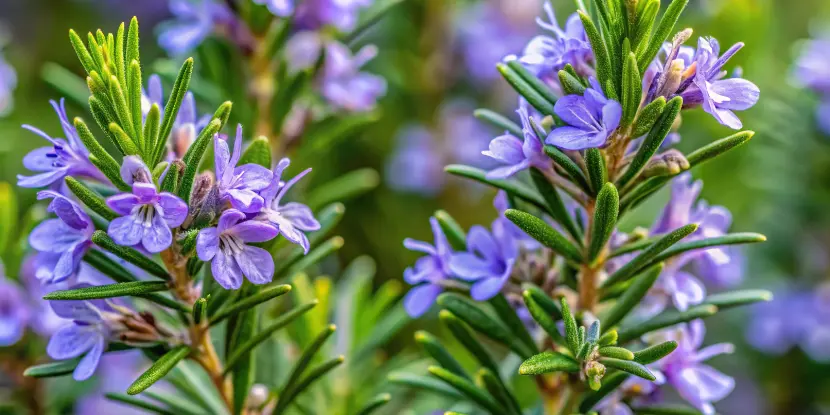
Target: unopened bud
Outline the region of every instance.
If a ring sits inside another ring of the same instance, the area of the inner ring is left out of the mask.
[[[688,161],[682,153],[675,149],[671,149],[654,157],[647,163],[642,176],[645,178],[669,175],[675,175],[690,168],[690,165]]]
[[[269,397],[269,390],[265,385],[261,384],[254,384],[251,388],[249,393],[247,402],[248,407],[254,408],[258,408],[266,403]]]

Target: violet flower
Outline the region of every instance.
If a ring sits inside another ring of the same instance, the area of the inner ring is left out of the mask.
[[[820,129],[830,136],[830,37],[826,33],[824,38],[812,39],[806,42],[803,50],[796,63],[794,71],[795,82],[812,90],[820,96],[820,102],[816,110],[816,117]]]
[[[149,252],[154,253],[161,252],[172,244],[172,233],[170,229],[180,226],[184,221],[188,212],[188,205],[177,196],[167,192],[158,192],[155,185],[149,182],[137,180],[134,172],[138,171],[140,176],[151,177],[148,168],[135,156],[127,156],[122,167],[122,178],[128,183],[132,182],[132,193],[124,193],[109,197],[106,201],[108,206],[121,216],[111,221],[109,225],[108,233],[116,244],[127,246],[132,246],[140,244]]]
[[[418,317],[424,314],[435,301],[437,297],[443,290],[441,282],[450,278],[450,261],[453,253],[446,236],[435,217],[429,219],[434,237],[434,246],[429,243],[408,238],[404,241],[404,245],[407,249],[424,253],[426,256],[419,258],[412,267],[407,268],[404,272],[404,279],[407,283],[415,286],[407,294],[404,299],[404,306],[408,314],[413,317]]]
[[[545,141],[549,144],[568,150],[580,150],[604,146],[610,134],[618,128],[622,114],[622,108],[619,103],[606,97],[601,87],[595,78],[590,78],[591,87],[585,90],[584,96],[576,95],[567,95],[558,100],[554,107],[554,113],[569,125],[555,128],[551,131]]]
[[[522,106],[517,111],[521,120],[523,136],[522,140],[509,133],[494,138],[490,143],[487,151],[481,151],[483,155],[490,157],[505,165],[494,169],[487,173],[487,179],[506,179],[521,171],[534,166],[544,172],[552,172],[552,160],[543,152],[543,144],[537,136],[531,124],[526,107]]]
[[[240,123],[236,131],[233,154],[230,154],[227,142],[218,136],[214,137],[215,167],[219,197],[224,200],[229,201],[232,207],[246,213],[255,213],[260,211],[264,205],[264,200],[258,193],[269,185],[272,178],[272,172],[265,167],[250,163],[241,166],[237,166],[242,154],[242,127]]]
[[[274,263],[270,253],[264,249],[248,244],[268,241],[277,236],[278,230],[274,227],[259,220],[245,220],[246,214],[236,209],[228,209],[222,213],[216,227],[202,229],[197,236],[196,248],[199,259],[203,261],[211,261],[211,271],[216,282],[226,289],[240,289],[244,276],[252,283],[259,285],[268,283],[272,281],[274,272]]]
[[[734,129],[740,129],[742,125],[741,120],[732,112],[749,109],[757,103],[760,93],[759,88],[750,81],[740,78],[725,78],[726,72],[722,70],[726,62],[743,47],[743,43],[737,43],[720,55],[720,47],[717,39],[701,37],[698,42],[698,46],[695,55],[694,75],[681,83],[678,92],[683,99],[683,108],[689,108],[701,105],[706,112],[714,116],[719,123]]]
[[[325,26],[330,25],[344,32],[351,31],[356,25],[359,15],[361,9],[371,6],[374,0],[303,0],[296,5],[296,10],[294,20],[297,27],[303,29],[318,30]]]
[[[656,363],[658,367],[664,374],[668,384],[674,388],[680,396],[706,415],[712,415],[716,412],[712,404],[722,399],[731,393],[735,385],[734,379],[703,363],[714,356],[731,353],[735,350],[733,344],[723,343],[709,346],[702,348],[705,332],[705,328],[701,320],[695,320],[686,325],[659,333],[649,340],[658,341],[674,340],[678,342],[678,346],[676,350]]]
[[[373,45],[366,45],[353,55],[347,46],[333,41],[327,44],[325,48],[325,58],[320,87],[322,95],[332,106],[349,111],[360,112],[368,111],[374,108],[378,99],[386,94],[386,82],[382,77],[365,72],[361,72],[360,68],[377,55],[377,48]]]
[[[467,239],[468,251],[453,253],[450,262],[450,271],[457,277],[463,280],[473,282],[470,292],[472,298],[477,301],[485,301],[497,295],[509,279],[518,256],[518,248],[516,242],[511,238],[504,219],[498,218],[491,224],[491,233],[481,226],[473,226],[468,233]]]
[[[271,13],[275,15],[275,16],[284,17],[290,16],[294,9],[294,0],[253,0],[253,3],[260,5],[265,5]]]
[[[444,186],[446,177],[443,171],[444,164],[440,144],[429,130],[420,125],[410,125],[404,127],[395,134],[396,147],[386,166],[386,174],[390,187],[396,190],[417,193],[428,196],[436,195]]]
[[[38,200],[53,198],[47,208],[48,212],[54,213],[59,217],[52,219],[47,219],[34,228],[29,236],[29,244],[36,250],[40,252],[36,260],[37,278],[44,283],[58,283],[76,275],[83,257],[92,245],[91,237],[95,229],[92,221],[82,208],[61,194],[51,191],[42,191],[38,193]]]
[[[564,68],[567,64],[571,64],[580,75],[587,77],[593,76],[596,72],[593,68],[593,52],[582,25],[581,21],[576,13],[572,14],[568,19],[564,30],[558,25],[552,6],[545,1],[544,7],[549,23],[537,18],[537,24],[553,34],[536,36],[528,43],[518,60],[538,77],[556,89],[559,90],[558,71]],[[517,59],[513,56],[507,56],[505,60]]]
[[[259,216],[278,229],[278,233],[293,243],[301,246],[306,254],[310,251],[309,241],[304,232],[320,230],[321,225],[314,217],[310,207],[297,202],[288,202],[281,206],[280,202],[291,187],[311,171],[310,167],[286,182],[281,181],[282,174],[290,163],[289,158],[283,158],[274,169],[273,178],[268,187],[261,191],[261,195],[264,199],[264,207]]]
[[[104,300],[89,300],[87,301],[50,301],[51,306],[55,313],[59,316],[72,321],[69,325],[63,327],[53,334],[47,346],[47,352],[50,357],[57,360],[63,360],[72,359],[85,354],[73,372],[73,378],[78,381],[86,380],[93,375],[112,335],[114,324],[114,318],[109,315],[114,311]],[[71,288],[80,288],[90,286],[86,284],[80,284]]]
[[[195,48],[214,31],[215,24],[231,22],[234,18],[232,13],[223,2],[215,0],[171,0],[169,6],[175,20],[161,23],[158,38],[159,45],[171,55],[181,55]]]
[[[11,110],[13,106],[13,92],[16,88],[17,84],[17,76],[14,69],[4,58],[2,54],[0,54],[0,116],[7,115]],[[2,42],[0,42],[0,47],[3,47]]]
[[[61,123],[65,138],[54,138],[42,131],[30,125],[23,125],[24,128],[44,138],[50,142],[51,146],[35,149],[23,157],[23,165],[28,169],[39,173],[32,176],[17,175],[18,185],[22,187],[33,188],[43,187],[60,183],[66,176],[85,177],[103,181],[107,181],[100,172],[89,160],[89,153],[81,141],[74,127],[69,121],[65,111],[64,98],[59,104],[52,99],[51,104],[57,113]]]
[[[5,347],[10,346],[18,342],[22,337],[32,318],[32,310],[26,294],[18,284],[0,275],[0,347]]]

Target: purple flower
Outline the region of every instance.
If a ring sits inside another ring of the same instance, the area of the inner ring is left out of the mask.
[[[337,42],[331,42],[326,45],[325,52],[326,53],[320,88],[322,94],[332,106],[345,110],[359,112],[371,110],[376,104],[377,100],[386,93],[386,82],[382,77],[358,70],[377,55],[377,48],[373,45],[366,45],[353,55],[347,46]]]
[[[450,265],[452,250],[446,237],[436,218],[429,218],[434,237],[434,246],[428,243],[407,238],[404,242],[404,246],[408,249],[426,254],[426,256],[419,258],[413,266],[408,268],[404,272],[404,280],[415,287],[408,292],[404,300],[404,305],[408,314],[413,317],[418,317],[424,314],[443,290],[441,284],[442,280],[448,279],[450,275]]]
[[[544,8],[550,22],[545,22],[537,18],[537,24],[543,28],[551,32],[553,36],[545,35],[536,36],[528,43],[519,59],[530,71],[553,87],[559,90],[558,71],[564,68],[567,64],[571,64],[580,75],[588,77],[595,75],[593,67],[593,52],[589,43],[580,19],[576,13],[572,14],[568,19],[564,30],[558,25],[552,6],[546,2]],[[512,56],[507,56],[505,60],[516,59]]]
[[[680,396],[706,415],[711,415],[715,413],[712,403],[720,400],[727,396],[734,388],[735,384],[734,379],[702,363],[715,356],[734,352],[733,344],[722,343],[702,348],[705,332],[705,328],[701,320],[696,320],[686,325],[678,328],[670,329],[655,336],[654,341],[674,340],[678,342],[678,349],[656,363],[665,375],[668,384],[672,386],[678,392]]]
[[[18,342],[22,337],[32,317],[32,311],[25,292],[21,289],[19,285],[10,280],[0,275],[0,347],[5,347],[10,346]]]
[[[816,110],[816,117],[820,128],[825,134],[830,134],[830,36],[807,41],[796,63],[794,71],[795,82],[813,90],[820,95],[821,100]]]
[[[266,5],[269,11],[273,14],[280,17],[286,17],[290,15],[294,10],[294,0],[253,0],[254,4]]]
[[[261,192],[265,205],[259,217],[265,220],[278,229],[278,233],[293,243],[300,245],[307,254],[309,250],[309,241],[304,232],[320,230],[321,225],[314,217],[310,208],[302,203],[290,202],[280,205],[282,199],[291,187],[311,171],[310,167],[286,182],[281,181],[282,174],[291,161],[284,157],[275,168],[271,184]]]
[[[172,152],[167,159],[182,158],[196,138],[198,130],[206,125],[210,121],[211,115],[207,114],[202,117],[198,117],[195,101],[193,93],[188,91],[185,95],[169,136]],[[154,74],[149,77],[147,90],[143,92],[141,105],[144,116],[148,113],[153,104],[158,104],[163,118],[164,104],[164,99],[162,86],[160,77]]]
[[[113,311],[104,300],[91,300],[89,301],[51,301],[50,304],[55,313],[62,318],[72,320],[72,323],[61,328],[53,334],[47,346],[47,352],[50,357],[57,360],[63,360],[72,359],[85,354],[73,373],[73,378],[78,381],[82,381],[91,377],[96,369],[113,331],[112,317],[108,316]],[[81,284],[71,288],[79,288],[91,285]]]
[[[274,271],[274,264],[270,253],[264,249],[247,244],[267,241],[276,237],[279,231],[274,227],[259,220],[245,220],[246,214],[236,209],[230,209],[223,212],[216,227],[202,229],[198,234],[196,248],[199,259],[203,261],[211,261],[211,268],[214,279],[223,287],[227,289],[237,289],[241,287],[243,276],[248,279],[251,283],[260,285],[272,282]]]
[[[569,150],[580,150],[599,147],[605,145],[607,138],[619,125],[623,109],[619,103],[606,97],[596,79],[590,78],[591,88],[585,89],[584,96],[576,95],[570,95],[563,97],[557,101],[554,107],[554,112],[568,125],[552,129],[545,142]]]
[[[518,248],[516,242],[510,235],[504,219],[498,218],[491,225],[491,232],[487,231],[484,227],[476,225],[471,228],[467,237],[468,252],[456,252],[451,256],[450,269],[455,276],[463,280],[474,282],[470,292],[473,299],[479,301],[485,301],[497,295],[508,280],[511,274],[518,255]]]
[[[110,222],[108,233],[118,245],[131,246],[140,244],[149,252],[154,253],[161,252],[172,244],[172,233],[170,229],[180,226],[184,221],[188,212],[187,204],[177,196],[167,192],[159,193],[154,184],[137,180],[132,180],[132,193],[124,193],[109,197],[106,201],[108,206],[121,216]],[[127,156],[124,162],[124,166],[134,165],[138,167],[138,172],[147,168],[136,156]],[[122,166],[122,175],[128,184],[133,178],[130,174],[125,175],[125,170]],[[142,173],[149,175],[149,171]]]
[[[234,18],[232,13],[222,2],[214,0],[171,0],[169,7],[176,20],[161,23],[158,38],[159,45],[171,55],[181,55],[195,48],[212,33],[216,24],[232,22]]]
[[[220,198],[229,201],[232,207],[246,213],[255,213],[260,211],[264,205],[264,200],[258,193],[270,184],[272,177],[271,171],[264,167],[254,164],[237,165],[242,154],[242,127],[240,123],[237,128],[233,154],[230,154],[228,143],[217,135],[214,139],[215,163],[217,182]]]
[[[57,283],[68,279],[76,274],[81,263],[82,258],[92,245],[91,238],[94,228],[92,221],[82,208],[64,196],[52,191],[42,191],[38,193],[38,200],[53,198],[46,210],[56,214],[58,218],[45,220],[33,229],[29,237],[29,244],[36,250],[40,252],[36,260],[37,278],[44,283]]]
[[[523,170],[534,167],[546,172],[552,171],[552,160],[543,153],[543,145],[534,130],[529,119],[527,110],[524,106],[517,110],[522,124],[523,139],[520,139],[509,133],[497,137],[490,142],[488,150],[482,152],[482,154],[492,158],[505,165],[494,169],[487,173],[487,177],[491,179],[506,179]]]
[[[694,59],[694,75],[681,84],[678,93],[683,97],[685,109],[702,104],[703,109],[715,117],[718,122],[734,129],[740,129],[743,125],[733,111],[748,110],[758,102],[760,92],[757,86],[750,81],[740,78],[725,78],[726,72],[722,70],[726,62],[743,47],[742,43],[735,44],[720,56],[719,44],[716,39],[700,37],[698,42],[698,46]]]
[[[327,25],[331,25],[342,31],[348,32],[353,29],[356,25],[360,10],[371,5],[374,0],[303,0],[296,6],[295,21],[296,27],[304,29],[317,30]]]
[[[427,129],[419,125],[410,125],[401,129],[396,135],[395,139],[397,146],[386,167],[386,174],[390,185],[394,190],[413,192],[425,195],[434,195],[442,189],[445,183],[445,178],[443,156],[440,151],[440,144]]]
[[[59,104],[52,100],[50,102],[57,113],[66,138],[53,138],[44,132],[30,125],[24,125],[23,128],[33,132],[49,141],[53,145],[36,149],[27,154],[23,159],[23,164],[27,169],[41,173],[31,176],[18,175],[18,185],[22,187],[33,188],[48,186],[57,183],[67,176],[86,177],[102,181],[107,180],[89,160],[89,153],[81,141],[74,127],[69,121],[65,109],[64,102],[62,98]]]
[[[17,85],[17,76],[13,67],[7,63],[2,54],[0,54],[0,116],[6,115],[11,111],[13,104],[13,92]],[[0,48],[4,45],[0,44]]]
[[[826,283],[809,291],[785,290],[776,293],[773,301],[756,304],[746,332],[749,343],[758,349],[768,353],[782,354],[797,345],[815,361],[824,362],[830,361],[830,301],[830,285]]]

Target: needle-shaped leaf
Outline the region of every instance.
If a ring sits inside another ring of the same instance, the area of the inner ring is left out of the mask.
[[[517,60],[514,60],[507,62],[507,66],[511,69],[526,83],[543,98],[550,104],[555,104],[558,98],[551,88],[537,76],[528,70],[522,63]],[[554,113],[544,114],[547,115],[551,115]]]
[[[609,278],[603,283],[603,287],[609,287],[615,284],[626,281],[635,275],[639,271],[653,262],[658,263],[663,261],[653,261],[661,252],[665,251],[678,242],[687,236],[695,232],[698,228],[698,224],[689,224],[676,229],[665,235],[651,245],[629,262],[609,276]]]
[[[521,286],[530,296],[547,314],[551,316],[553,320],[557,320],[562,319],[562,313],[559,307],[560,307],[544,290],[532,284],[526,283]]]
[[[211,318],[210,325],[214,325],[235,314],[253,307],[257,305],[283,295],[291,291],[291,285],[283,284],[263,288],[254,294],[247,297],[227,307],[219,312]]]
[[[666,137],[669,133],[682,107],[683,99],[679,96],[671,99],[666,105],[660,116],[642,143],[625,171],[617,181],[619,187],[622,189],[626,188],[631,182],[637,178],[643,169],[662,144]]]
[[[386,378],[392,383],[406,386],[426,391],[436,393],[454,399],[462,399],[463,395],[455,389],[443,382],[433,378],[413,374],[405,372],[393,372]]]
[[[531,354],[523,343],[514,337],[504,325],[483,311],[477,304],[466,298],[458,294],[452,293],[442,293],[437,300],[438,305],[447,310],[477,331],[482,334],[509,347],[521,356],[527,356]]]
[[[480,341],[476,339],[471,329],[462,321],[455,316],[450,312],[446,310],[441,310],[439,317],[441,322],[445,324],[456,339],[482,366],[498,373],[499,367]]]
[[[478,168],[457,164],[455,165],[449,165],[445,167],[445,171],[454,175],[469,178],[505,191],[510,195],[522,200],[544,210],[547,209],[546,202],[538,193],[519,182],[511,180],[488,179],[486,176],[487,172]]]
[[[526,306],[531,316],[548,335],[557,343],[564,343],[564,339],[560,333],[555,321],[551,314],[546,311],[535,299],[528,289],[523,292],[523,298]]]
[[[677,348],[678,344],[676,341],[667,341],[649,347],[645,349],[638,351],[633,354],[633,359],[640,364],[646,365],[657,361],[670,354]]]
[[[597,77],[601,85],[606,86],[608,82],[613,82],[614,77],[612,70],[612,66],[608,50],[598,29],[589,16],[580,10],[578,13],[583,25],[587,37],[593,50],[596,63]],[[606,95],[611,96],[611,91],[605,90]]]
[[[318,365],[311,369],[306,377],[299,381],[293,389],[284,389],[283,394],[278,401],[277,407],[274,413],[279,414],[283,413],[284,411],[299,394],[308,389],[308,387],[327,373],[343,363],[345,361],[345,357],[341,355]]]
[[[135,395],[145,390],[160,380],[182,360],[186,358],[191,352],[190,346],[185,345],[181,345],[172,349],[155,361],[151,367],[136,379],[126,392],[130,395]]]
[[[439,223],[449,242],[455,250],[462,251],[467,250],[466,235],[463,229],[453,217],[447,212],[443,210],[439,210],[435,212],[434,216]]]
[[[690,166],[694,167],[723,154],[737,147],[742,145],[751,140],[755,133],[752,131],[743,131],[718,140],[696,150],[685,156],[689,162]]]
[[[213,141],[213,137],[219,130],[222,124],[220,120],[215,118],[206,126],[205,126],[196,139],[185,154],[183,160],[186,166],[181,182],[178,193],[179,197],[186,201],[189,201],[193,185],[198,169],[200,163],[208,147]],[[161,141],[165,138],[159,138]]]
[[[590,265],[594,266],[601,256],[607,245],[616,227],[619,208],[619,197],[616,187],[611,183],[606,183],[600,191],[596,199],[594,215],[590,236],[591,238],[588,253],[588,260]]]
[[[599,347],[598,351],[601,356],[623,360],[634,360],[636,356],[632,352],[624,348],[612,346],[608,346],[604,347]]]
[[[565,297],[562,297],[560,301],[564,325],[566,341],[568,347],[574,355],[578,354],[580,350],[582,341],[580,338],[577,323],[572,313]]]
[[[79,288],[67,290],[56,290],[44,296],[44,300],[82,300],[99,299],[129,296],[137,296],[171,289],[166,281],[135,281],[128,282]]]
[[[545,145],[544,148],[545,153],[560,167],[565,170],[568,176],[585,192],[590,192],[590,185],[582,170],[576,162],[575,162],[563,152],[554,146],[552,145]]]
[[[707,296],[703,304],[715,305],[719,310],[723,310],[739,306],[753,304],[759,302],[767,302],[773,300],[773,294],[767,290],[750,289],[746,290],[741,290],[712,294]]]
[[[522,415],[522,409],[515,396],[510,391],[497,373],[482,367],[477,374],[478,383],[484,386],[487,391],[504,407],[508,410],[508,414],[513,415]]]
[[[371,168],[363,168],[348,172],[316,188],[307,195],[307,205],[313,209],[335,202],[341,202],[358,197],[375,189],[380,183],[380,177],[377,171]]]
[[[440,366],[457,375],[465,378],[470,379],[469,375],[466,372],[461,365],[441,343],[432,335],[424,331],[419,331],[415,333],[415,339],[417,343],[421,345],[430,357],[432,357]]]
[[[709,317],[713,315],[718,311],[717,307],[710,305],[699,305],[684,311],[673,311],[665,312],[644,322],[634,324],[628,327],[623,327],[618,330],[618,343],[623,344],[638,338],[647,333],[658,330],[678,324],[688,322],[697,319]]]
[[[556,221],[561,224],[574,240],[581,241],[582,237],[581,233],[573,221],[563,199],[554,186],[543,172],[535,168],[530,168],[531,177],[536,188],[546,202],[548,207],[547,210]]]
[[[71,360],[66,360],[42,364],[29,367],[23,372],[23,375],[28,377],[43,378],[64,376],[72,373],[79,363],[79,359],[69,359]]]
[[[107,220],[115,219],[118,215],[107,206],[104,200],[101,196],[81,182],[69,176],[65,177],[65,182],[67,186],[78,199],[91,210]]]
[[[498,63],[497,69],[508,83],[512,86],[517,93],[527,100],[528,103],[544,115],[554,115],[554,104],[549,101],[520,75],[514,68],[502,63]]]
[[[487,109],[481,108],[475,110],[473,114],[478,119],[486,122],[519,138],[523,137],[523,132],[521,127],[508,118],[494,111]]]
[[[519,339],[534,353],[538,352],[536,344],[523,321],[519,317],[516,310],[507,300],[507,299],[502,293],[492,298],[488,301],[499,318],[502,322],[511,332],[515,337]]]
[[[662,114],[667,103],[665,97],[660,96],[647,105],[640,111],[635,123],[632,137],[639,137],[644,135],[650,131]]]
[[[640,73],[644,73],[647,68],[657,55],[660,49],[671,34],[680,15],[687,5],[689,0],[673,0],[669,5],[663,15],[657,27],[652,34],[645,46],[637,51],[638,57],[638,65]]]
[[[718,237],[706,238],[688,242],[679,243],[667,249],[655,257],[651,262],[660,262],[692,250],[703,249],[720,246],[766,242],[766,236],[756,233],[746,232],[748,233],[736,233],[728,234]]]
[[[701,415],[701,412],[695,408],[684,405],[670,404],[663,405],[635,406],[632,409],[634,414],[639,415]]]
[[[506,413],[506,409],[499,403],[488,393],[478,387],[470,381],[464,378],[458,376],[442,368],[436,366],[432,366],[428,369],[430,374],[434,376],[453,388],[482,408],[494,415],[502,415]]]
[[[118,245],[108,236],[106,232],[98,230],[94,233],[91,239],[93,243],[121,258],[143,269],[151,274],[166,280],[170,280],[171,278],[165,269],[151,259],[134,249],[129,247]]]
[[[659,264],[650,268],[644,272],[635,280],[633,284],[624,291],[623,295],[619,297],[614,305],[601,319],[606,329],[610,329],[620,322],[638,305],[655,282],[662,271],[663,266]]]
[[[541,219],[535,216],[525,212],[513,209],[506,209],[505,216],[530,236],[555,252],[574,262],[578,263],[582,263],[582,255],[577,247],[560,233]]]
[[[583,95],[586,89],[585,85],[576,77],[570,73],[564,70],[559,70],[558,75],[559,81],[564,93],[567,95]]]
[[[588,173],[588,177],[593,194],[597,194],[608,180],[608,176],[606,162],[604,155],[598,148],[590,148],[585,151],[585,162]]]
[[[363,405],[356,413],[356,415],[369,415],[391,401],[392,397],[389,393],[382,393],[372,398]]]
[[[623,65],[622,86],[622,101],[623,113],[621,121],[621,126],[629,126],[633,123],[638,111],[642,97],[642,80],[637,65],[636,55],[633,53],[629,53]]]
[[[92,57],[83,41],[80,37],[74,30],[70,29],[69,34],[70,42],[87,74],[99,68],[97,64]]]
[[[256,164],[270,169],[272,161],[271,149],[269,141],[267,137],[261,136],[253,140],[244,151],[239,161],[238,165],[252,164]]]
[[[599,362],[606,366],[624,371],[639,377],[652,381],[656,380],[655,375],[646,367],[634,361],[611,358],[604,358],[599,358]]]
[[[554,372],[562,372],[575,373],[580,371],[580,365],[576,360],[569,356],[555,352],[544,352],[533,356],[522,363],[519,368],[519,374],[524,375],[537,375]]]
[[[194,62],[192,58],[188,58],[183,64],[173,85],[173,88],[167,102],[164,107],[164,112],[159,134],[155,142],[147,147],[151,150],[150,165],[156,164],[160,159],[166,146],[167,137],[169,136],[188,88],[192,74]]]
[[[160,406],[148,401],[119,393],[106,393],[105,397],[110,400],[146,411],[150,413],[162,415],[181,415],[183,414],[178,414],[172,410]]]

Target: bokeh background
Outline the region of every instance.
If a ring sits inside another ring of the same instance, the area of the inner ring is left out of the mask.
[[[389,90],[379,104],[381,119],[311,164],[317,172],[313,180],[322,183],[344,171],[370,166],[380,173],[381,185],[375,190],[347,203],[348,216],[339,226],[347,245],[338,253],[343,263],[362,254],[376,259],[381,280],[400,279],[404,268],[416,258],[400,244],[406,236],[429,239],[428,217],[438,208],[447,210],[465,226],[489,222],[495,216],[490,190],[443,175],[442,166],[454,162],[485,165],[480,151],[496,132],[472,119],[472,109],[483,106],[504,111],[515,109],[516,97],[493,67],[504,54],[515,53],[539,30],[532,21],[541,11],[540,0],[405,0],[365,36],[381,51],[368,69],[387,78]],[[733,231],[756,231],[768,235],[770,242],[747,249],[747,270],[739,286],[791,290],[808,290],[830,280],[830,137],[818,132],[813,114],[818,97],[794,84],[791,70],[803,40],[830,30],[830,0],[692,0],[681,24],[695,28],[695,35],[712,35],[726,45],[743,40],[747,46],[731,61],[743,67],[744,77],[758,84],[762,92],[759,104],[741,115],[744,125],[758,133],[749,145],[698,169],[693,175],[705,181],[702,197],[712,203],[726,206],[734,215]],[[16,71],[18,80],[12,110],[0,119],[0,181],[13,184],[23,169],[21,157],[44,142],[20,127],[24,122],[55,133],[60,128],[47,101],[62,96],[46,79],[55,79],[55,64],[82,73],[66,36],[70,27],[82,33],[101,27],[113,31],[117,24],[137,14],[142,25],[142,61],[165,55],[155,44],[154,26],[170,17],[167,0],[0,0],[0,52]],[[717,407],[726,414],[799,414],[830,413],[830,365],[796,347],[783,349],[778,354],[758,351],[745,341],[754,310],[740,310],[708,324],[707,343],[729,341],[736,344],[738,352],[713,364],[738,379],[736,391]],[[683,119],[681,150],[688,150],[731,133],[699,110]],[[667,194],[632,214],[625,227],[648,226]],[[34,201],[34,190],[14,188],[23,214]],[[571,1],[557,2],[561,22],[572,9]],[[0,402],[8,395],[8,379],[0,378]],[[783,309],[786,319],[797,325],[798,311]],[[84,109],[70,102],[69,116],[80,115]],[[397,347],[405,347],[412,330],[402,334]],[[17,271],[7,264],[7,272]]]

